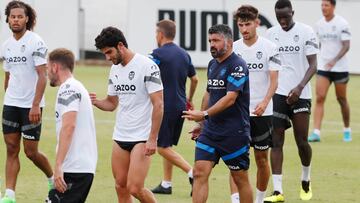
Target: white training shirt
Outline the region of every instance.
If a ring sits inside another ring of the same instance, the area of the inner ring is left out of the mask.
[[[306,56],[313,55],[318,53],[318,44],[316,36],[312,28],[309,26],[299,22],[295,22],[295,25],[288,31],[283,30],[280,25],[275,26],[271,28],[267,31],[267,38],[276,44],[279,49],[281,63],[282,65],[282,70],[279,71],[278,86],[276,93],[281,95],[288,96],[289,92],[299,84],[304,77],[306,72],[309,68],[309,64]],[[310,82],[308,82],[301,93],[300,98],[305,99],[311,99],[311,89]]]
[[[235,53],[244,59],[247,64],[249,71],[250,93],[250,107],[249,105],[250,116],[257,116],[251,112],[253,112],[258,104],[262,102],[266,95],[268,91],[270,84],[270,71],[279,71],[281,68],[281,64],[279,55],[278,50],[275,44],[268,40],[264,38],[259,36],[256,42],[252,45],[250,47],[246,45],[242,39],[237,40],[233,45],[233,49]],[[273,114],[273,103],[271,99],[265,111],[262,116],[268,116]]]
[[[328,23],[324,17],[318,21],[315,28],[319,39],[320,45],[320,53],[318,59],[318,69],[321,70],[335,72],[349,72],[348,61],[346,54],[329,70],[325,70],[325,65],[333,59],[334,59],[343,47],[342,42],[343,41],[351,40],[351,35],[349,25],[347,21],[341,16],[335,15]]]
[[[111,96],[118,96],[119,102],[116,118],[116,123],[114,128],[113,139],[117,141],[133,142],[134,141],[147,141],[149,137],[151,129],[152,121],[151,122],[153,107],[150,98],[150,94],[158,91],[163,90],[159,67],[150,59],[147,57],[136,53],[129,63],[125,67],[120,64],[112,66],[109,74],[108,95]]]
[[[82,84],[76,79],[71,77],[64,82],[59,88],[57,95],[55,108],[56,114],[56,131],[58,144],[61,129],[62,127],[62,117],[65,113],[73,111],[77,112],[76,124],[72,139],[71,144],[64,160],[62,167],[63,172],[72,173],[95,173],[97,161],[97,155],[96,132],[92,104],[88,92]]]
[[[34,99],[38,77],[36,70],[36,66],[42,65],[47,63],[46,56],[48,50],[46,45],[39,35],[30,31],[26,31],[24,35],[17,41],[13,36],[4,42],[1,53],[4,60],[3,67],[5,71],[10,73],[9,83],[4,98],[4,105],[13,106],[24,108],[31,108]],[[40,104],[40,107],[45,106],[44,97],[43,97]]]

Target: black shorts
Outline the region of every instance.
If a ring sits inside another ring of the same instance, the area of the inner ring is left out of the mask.
[[[272,130],[273,132],[272,116],[259,116],[261,117],[252,116],[251,118],[250,116],[251,136],[251,141],[250,145],[256,150],[264,151],[270,148],[272,144]]]
[[[306,113],[310,114],[311,112],[311,100],[309,99],[300,99],[295,103],[289,106],[286,102],[287,96],[276,94],[273,97],[273,127],[276,128],[283,128],[287,129],[291,127],[291,123],[290,120],[294,114],[301,113]]]
[[[34,124],[30,123],[29,118],[29,114],[30,108],[22,108],[13,106],[9,106],[5,105],[3,107],[2,122],[2,126],[4,136],[5,135],[11,133],[15,133],[19,132],[22,133],[22,137],[27,140],[30,140],[39,141],[41,132],[41,122],[37,124]],[[41,110],[42,112],[42,107]]]
[[[184,121],[184,118],[180,117],[182,116],[182,112],[165,112],[163,116],[163,118],[162,122],[158,136],[157,145],[159,147],[170,147],[174,145],[177,145],[180,137]]]
[[[141,141],[127,142],[114,140],[119,146],[121,148],[124,150],[129,151],[127,152],[131,152],[132,150],[135,146],[136,145],[140,143],[146,143],[146,141]]]
[[[318,75],[322,76],[326,78],[331,82],[342,84],[344,84],[348,83],[349,79],[349,72],[335,72],[319,70],[317,71],[317,75]]]
[[[50,190],[48,196],[48,203],[82,203],[86,202],[86,199],[90,190],[93,181],[94,175],[95,174],[87,173],[64,173],[64,179],[68,187],[64,194],[59,192],[55,189]]]
[[[250,140],[248,136],[225,136],[218,139],[214,139],[203,134],[201,134],[197,140],[196,144],[195,155],[195,161],[204,160],[208,161],[212,161],[216,164],[218,163],[220,158],[222,159],[229,169],[234,171],[243,170],[248,170],[250,161],[249,158],[249,154]]]

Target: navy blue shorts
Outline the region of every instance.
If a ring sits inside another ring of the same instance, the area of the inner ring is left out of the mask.
[[[183,112],[179,111],[177,112],[164,112],[162,123],[159,131],[157,145],[159,147],[164,147],[162,148],[170,147],[174,145],[177,145],[180,137],[184,121],[184,118],[181,117]]]
[[[344,84],[348,83],[349,79],[349,72],[336,72],[326,71],[318,70],[316,74],[322,76],[326,78],[331,82],[342,84]]]
[[[290,120],[294,114],[301,113],[306,113],[310,114],[311,112],[311,100],[309,99],[300,99],[296,102],[294,104],[290,105],[286,103],[287,96],[286,96],[275,94],[273,97],[273,124],[274,128],[283,128],[287,129],[291,127],[291,123]]]
[[[256,117],[258,116],[252,116],[251,118],[250,116],[251,136],[251,145],[255,150],[264,151],[268,149],[272,146],[272,130],[273,132],[272,116],[262,116]]]
[[[28,140],[39,141],[41,132],[41,122],[36,124],[34,124],[30,123],[29,118],[29,114],[30,108],[24,108],[4,105],[3,107],[2,120],[2,124],[3,134],[16,133],[22,133],[22,138]],[[42,109],[41,107],[41,111],[42,113]]]
[[[249,158],[249,153],[250,141],[249,136],[225,136],[220,138],[214,139],[201,133],[196,143],[195,156],[195,161],[204,160],[208,161],[212,161],[216,164],[218,164],[220,158],[222,159],[229,169],[234,171],[243,170],[248,170],[250,161]]]

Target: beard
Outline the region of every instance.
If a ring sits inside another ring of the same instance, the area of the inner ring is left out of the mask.
[[[114,65],[117,65],[123,62],[123,59],[121,55],[120,54],[119,50],[117,49],[116,48],[117,52],[116,56],[112,61]]]
[[[211,48],[210,51],[213,58],[218,58],[222,56],[226,53],[227,49],[225,46],[223,49],[216,50],[218,49],[214,48]]]

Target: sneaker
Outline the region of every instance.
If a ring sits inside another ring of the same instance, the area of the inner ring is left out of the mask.
[[[10,198],[5,195],[1,200],[1,202],[0,203],[16,203],[16,200],[14,198]]]
[[[318,134],[314,133],[312,133],[312,134],[308,136],[308,142],[320,142],[320,136]]]
[[[344,142],[348,142],[352,141],[351,132],[347,131],[346,130],[343,134],[343,140]]]
[[[191,196],[192,198],[193,186],[193,178],[190,178],[189,176],[189,182],[191,186],[190,198]]]
[[[153,193],[160,194],[172,194],[172,187],[166,188],[164,188],[161,184],[161,182],[157,187],[151,190]]]
[[[310,181],[302,181],[302,183],[300,193],[300,199],[306,201],[310,200],[312,197],[312,191]]]
[[[274,191],[272,195],[268,197],[267,196],[264,200],[264,203],[282,202],[286,201],[284,199],[284,195],[277,191]]]

